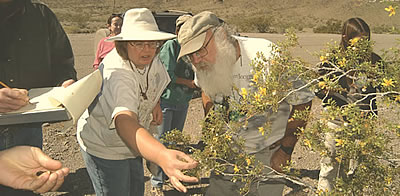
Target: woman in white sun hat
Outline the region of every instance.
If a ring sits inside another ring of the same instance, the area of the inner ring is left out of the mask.
[[[160,96],[170,80],[168,75],[158,56],[159,48],[165,40],[172,39],[175,35],[159,31],[157,24],[151,12],[145,8],[129,9],[125,14],[121,33],[107,40],[115,42],[115,48],[104,59],[99,67],[103,77],[103,82],[101,91],[88,110],[89,115],[83,116],[78,123],[78,139],[88,172],[97,195],[144,195],[144,175],[142,161],[142,157],[159,165],[169,177],[172,184],[177,190],[186,192],[186,188],[179,181],[196,182],[196,178],[184,175],[181,170],[196,167],[197,163],[183,152],[167,149],[147,131],[151,124],[161,124],[162,116],[159,100]]]

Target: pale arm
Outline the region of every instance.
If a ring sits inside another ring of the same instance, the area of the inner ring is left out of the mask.
[[[169,177],[172,184],[178,191],[186,192],[187,190],[180,181],[191,182],[198,182],[197,178],[184,175],[181,170],[194,168],[198,165],[194,160],[182,152],[168,149],[151,135],[149,132],[138,123],[137,115],[135,113],[128,111],[122,111],[115,115],[115,123],[118,134],[129,148],[141,154],[142,157],[159,165]]]

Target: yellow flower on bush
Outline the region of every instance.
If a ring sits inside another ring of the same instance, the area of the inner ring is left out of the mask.
[[[253,77],[252,81],[257,84],[258,82],[258,74],[257,73],[253,75]]]
[[[366,92],[367,90],[367,86],[363,86],[362,88],[362,92]]]
[[[385,11],[389,12],[389,17],[391,17],[391,16],[396,14],[397,5],[396,7],[394,7],[390,5],[389,7],[385,8]]]
[[[270,62],[271,65],[275,64],[277,62],[275,60],[271,59]]]
[[[387,184],[387,185],[391,185],[392,183],[392,178],[391,177],[387,177],[386,176],[385,181]]]
[[[336,146],[344,146],[344,140],[340,139],[335,139],[336,143]]]
[[[251,163],[251,159],[247,158],[246,161],[247,165],[249,166]]]
[[[336,157],[335,160],[339,163],[341,163],[342,159],[341,157]]]
[[[342,60],[338,62],[339,66],[344,67],[346,63],[346,59],[344,57]]]
[[[324,89],[326,88],[326,82],[322,81],[321,80],[318,84],[319,88]]]
[[[234,173],[238,173],[240,170],[237,166],[236,164],[234,167]]]
[[[382,83],[381,84],[386,87],[395,87],[394,82],[395,84],[395,81],[391,79],[388,79],[384,78]]]
[[[261,96],[266,96],[267,92],[266,88],[264,88],[260,87],[259,90],[259,94],[260,92]]]
[[[395,101],[400,101],[400,95],[396,95],[398,96],[395,96]]]
[[[323,63],[327,62],[327,57],[325,56],[320,56],[320,61]]]
[[[241,88],[241,92],[240,94],[245,100],[248,94],[246,88]]]
[[[254,97],[254,99],[258,102],[262,101],[261,100],[261,96],[259,94],[255,94]]]
[[[350,40],[350,43],[353,47],[360,39],[360,37],[356,37]]]
[[[320,196],[325,195],[327,195],[325,194],[329,191],[327,189],[323,190],[324,189],[318,189],[316,193]]]
[[[304,139],[304,144],[310,148],[311,150],[311,144],[310,140],[306,139]]]
[[[265,133],[265,131],[263,127],[258,127],[259,134],[260,132],[263,136]]]

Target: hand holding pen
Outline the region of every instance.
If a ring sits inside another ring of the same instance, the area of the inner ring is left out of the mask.
[[[28,91],[25,89],[23,89],[11,88],[2,82],[0,80],[0,85],[4,87],[0,89],[0,113],[8,112],[17,110],[26,105],[29,103]]]

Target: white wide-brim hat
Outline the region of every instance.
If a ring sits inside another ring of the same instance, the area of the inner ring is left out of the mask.
[[[124,16],[123,23],[121,30],[121,33],[115,36],[109,38],[107,41],[134,41],[155,40],[166,40],[171,39],[176,37],[176,35],[169,33],[160,31],[155,20],[153,15],[149,9],[145,8],[134,8],[136,9],[131,9],[126,12]]]

